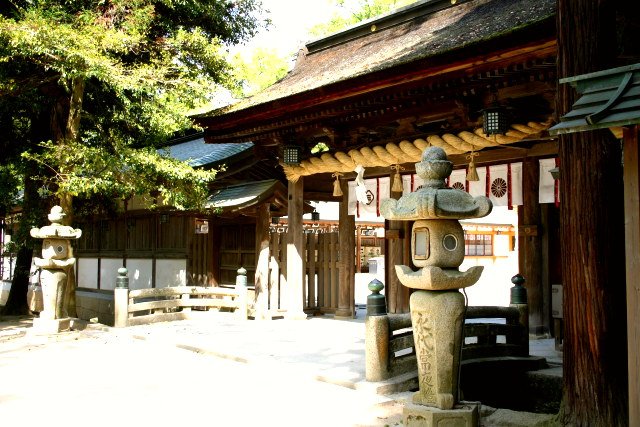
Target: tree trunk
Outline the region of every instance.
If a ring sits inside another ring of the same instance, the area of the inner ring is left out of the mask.
[[[625,298],[623,188],[620,144],[607,130],[561,135],[559,149],[561,174],[560,187],[561,231],[563,262],[565,336],[564,341],[564,394],[560,420],[566,425],[587,426],[622,426],[627,424],[628,397],[627,390],[626,309]],[[558,0],[558,61],[560,78],[591,72],[612,66],[615,53],[615,22],[614,3],[609,1],[575,0]],[[559,85],[557,113],[561,115],[569,111],[573,102],[573,89],[568,85]]]
[[[3,310],[3,314],[8,315],[24,315],[30,313],[27,301],[27,295],[34,242],[29,233],[31,226],[41,226],[37,223],[42,219],[42,211],[41,200],[38,194],[38,183],[31,178],[37,175],[36,166],[33,162],[28,162],[24,180],[23,213],[20,219],[18,231],[12,240],[20,247],[17,253],[16,263],[11,287],[6,304]]]

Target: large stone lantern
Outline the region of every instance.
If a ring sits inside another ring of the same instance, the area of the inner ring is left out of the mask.
[[[62,225],[61,222],[65,215],[60,206],[54,206],[47,217],[52,224],[41,228],[34,228],[30,230],[31,237],[43,239],[42,250],[42,258],[34,257],[34,264],[41,269],[41,283],[43,295],[43,310],[38,318],[34,319],[34,329],[43,332],[56,333],[69,328],[70,320],[66,312],[69,287],[74,285],[68,281],[74,277],[69,272],[74,266],[75,260],[70,242],[73,239],[78,239],[82,233],[80,229],[74,229],[69,226]]]
[[[422,188],[397,200],[389,199],[382,203],[381,211],[387,220],[415,220],[412,228],[411,247],[412,261],[419,271],[413,271],[410,267],[402,265],[395,266],[398,278],[403,285],[417,290],[410,295],[410,306],[418,368],[420,390],[413,395],[413,408],[408,412],[417,411],[420,419],[432,419],[425,425],[436,425],[438,420],[446,419],[454,425],[468,425],[472,418],[477,418],[477,409],[471,409],[469,414],[458,413],[465,410],[455,406],[458,402],[458,378],[465,306],[464,298],[459,289],[473,285],[480,277],[483,267],[477,266],[463,272],[458,269],[463,261],[465,253],[464,233],[458,219],[485,217],[492,211],[492,202],[486,197],[473,197],[464,191],[446,187],[445,180],[452,172],[452,165],[443,149],[431,146],[424,151],[421,162],[416,164],[416,173],[425,181]],[[404,410],[407,417],[408,405]]]

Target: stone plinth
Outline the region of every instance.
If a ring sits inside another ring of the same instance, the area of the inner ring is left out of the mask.
[[[464,316],[464,296],[455,289],[454,291],[415,291],[410,298],[410,306],[418,368],[418,375],[420,390],[413,395],[413,403],[436,407],[442,409],[451,409],[458,400],[458,371],[461,347],[462,324]]]
[[[410,403],[406,403],[403,409],[403,422],[405,427],[475,427],[479,426],[479,403],[475,402],[466,402],[462,401],[452,409],[446,410]]]
[[[38,334],[50,334],[57,333],[70,330],[71,326],[71,319],[69,318],[52,319],[42,318],[33,318],[33,333]]]

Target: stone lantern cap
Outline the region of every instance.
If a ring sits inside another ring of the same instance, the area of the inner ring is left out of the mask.
[[[474,198],[465,191],[446,187],[445,180],[452,173],[453,163],[448,160],[445,151],[438,147],[429,147],[424,151],[421,162],[415,164],[416,172],[424,181],[423,188],[403,196],[399,200],[389,199],[382,202],[380,211],[387,220],[451,219],[463,219],[484,217],[492,211],[492,202],[487,197],[481,196]]]
[[[54,206],[48,215],[48,218],[52,225],[43,226],[42,228],[32,228],[30,231],[30,235],[35,238],[46,239],[77,239],[81,237],[82,233],[81,229],[75,229],[69,226],[62,225],[61,222],[65,215],[62,208],[59,206]]]

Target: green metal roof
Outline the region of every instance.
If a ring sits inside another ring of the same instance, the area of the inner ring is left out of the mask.
[[[219,190],[210,196],[205,206],[211,208],[234,209],[239,209],[254,205],[264,200],[272,195],[278,185],[280,186],[282,191],[286,194],[286,190],[282,184],[277,180],[265,180],[230,186]]]
[[[580,96],[573,106],[571,111],[562,117],[560,123],[549,129],[549,133],[553,135],[605,128],[618,127],[636,124],[640,124],[640,63],[627,66],[561,79],[559,83],[569,83],[574,87]]]

